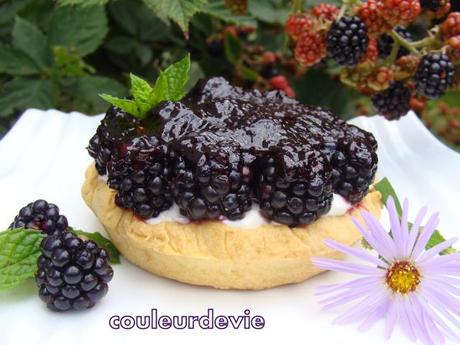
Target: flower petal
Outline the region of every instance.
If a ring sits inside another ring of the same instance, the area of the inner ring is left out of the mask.
[[[314,257],[311,259],[315,266],[323,269],[354,274],[361,274],[366,275],[379,276],[383,275],[383,270],[379,269],[375,267],[367,266],[359,264],[352,263],[339,260],[324,258]]]
[[[396,248],[396,256],[401,257],[403,250],[403,241],[401,225],[398,212],[397,212],[394,200],[392,197],[389,197],[386,204],[389,216],[391,228],[391,232]]]
[[[423,253],[417,260],[418,263],[422,264],[427,260],[437,255],[444,250],[452,246],[459,239],[455,238],[450,239],[436,245]]]
[[[444,344],[445,340],[444,336],[440,332],[433,322],[426,314],[426,313],[418,301],[418,296],[416,293],[412,293],[408,295],[408,297],[411,303],[412,309],[411,311],[414,318],[418,321],[419,325],[419,331],[420,337],[425,344],[432,345],[437,345]]]
[[[378,243],[381,249],[379,251],[378,246],[376,249],[381,255],[385,257],[384,253],[386,252],[388,254],[387,261],[392,261],[396,256],[396,246],[393,239],[391,238],[389,233],[385,230],[381,224],[371,213],[365,212],[361,212],[361,215],[368,225],[369,225],[374,241]],[[385,249],[385,252],[381,251]]]
[[[360,222],[356,218],[352,217],[352,220],[356,227],[360,232],[369,244],[382,256],[388,261],[392,261],[394,257],[394,253],[386,248],[383,242],[380,242],[374,238],[373,232],[379,231],[376,229],[371,228],[368,230],[364,229]],[[367,217],[365,213],[361,212],[363,218]],[[371,227],[368,222],[367,224],[370,228]]]
[[[389,265],[378,258],[363,249],[350,247],[336,241],[327,238],[324,242],[328,246],[343,253],[351,255],[379,266],[387,268]]]
[[[401,327],[405,333],[411,340],[415,342],[417,339],[417,337],[407,314],[407,310],[409,309],[406,304],[406,301],[408,301],[405,296],[401,296],[400,294],[396,294],[394,295],[395,301],[396,302],[394,302],[398,312]]]
[[[411,256],[413,260],[416,260],[423,251],[432,235],[439,223],[439,217],[437,212],[430,217],[415,244],[414,249]]]
[[[352,289],[359,286],[363,285],[372,284],[375,282],[377,282],[379,278],[373,277],[364,277],[360,278],[357,278],[350,281],[338,284],[324,285],[317,288],[315,292],[316,295],[321,295],[331,293],[342,290],[347,289]]]
[[[398,245],[400,252],[399,250],[401,257],[407,256],[406,255],[406,249],[409,237],[408,224],[408,220],[409,204],[408,199],[405,199],[403,203],[403,207],[402,214],[400,222],[401,236],[401,242],[399,246]]]
[[[413,224],[411,228],[408,241],[404,255],[405,257],[409,257],[413,250],[416,241],[419,235],[421,222],[422,222],[427,212],[428,208],[425,206],[419,211]]]
[[[369,294],[381,285],[378,281],[373,284],[367,284],[356,288],[343,291],[325,298],[319,301],[319,303],[324,305],[324,309],[330,309],[343,304],[346,304],[357,299],[359,299]]]
[[[385,333],[385,338],[388,339],[390,338],[393,332],[395,326],[399,317],[396,307],[396,303],[393,298],[393,300],[390,300],[389,308],[388,311],[385,324],[385,328],[384,335]]]
[[[358,328],[358,330],[363,332],[368,330],[379,320],[387,313],[390,304],[390,300],[388,298],[382,305],[378,307],[372,312],[369,315],[361,324]]]
[[[460,261],[460,252],[456,252],[456,253],[445,255],[436,256],[429,259],[422,263],[419,259],[417,262],[417,266],[422,267],[420,268],[425,269],[429,270],[433,267],[433,273],[436,273],[436,269],[440,266],[448,263],[455,262],[459,263]]]

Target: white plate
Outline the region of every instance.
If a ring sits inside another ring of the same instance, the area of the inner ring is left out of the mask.
[[[12,291],[0,293],[0,344],[88,344],[97,340],[109,345],[131,343],[163,344],[167,343],[205,344],[256,343],[276,344],[289,342],[328,345],[408,344],[408,340],[397,330],[388,343],[383,339],[383,322],[367,333],[359,333],[354,326],[337,326],[330,324],[337,312],[321,312],[313,294],[315,288],[321,284],[338,282],[346,276],[330,272],[303,283],[257,292],[233,291],[220,291],[208,288],[190,286],[151,275],[123,260],[122,264],[115,267],[115,274],[107,296],[94,308],[86,312],[61,314],[49,312],[38,298],[36,288],[32,282]],[[0,143],[0,228],[6,228],[20,207],[38,198],[43,198],[58,204],[73,226],[90,231],[104,231],[98,221],[81,199],[80,192],[84,171],[91,160],[84,149],[102,117],[86,117],[78,113],[65,114],[54,110],[46,111],[28,110]],[[353,122],[374,133],[379,143],[379,175],[389,177],[401,197],[408,196],[413,210],[427,204],[432,211],[441,211],[441,229],[446,236],[454,236],[459,229],[460,217],[458,197],[460,193],[460,156],[436,140],[413,113],[396,122],[388,122],[382,118],[357,118]],[[153,307],[161,314],[176,315],[202,315],[210,308],[223,315],[240,315],[246,309],[263,316],[267,325],[261,330],[133,330],[112,330],[107,322],[112,315],[147,315]]]

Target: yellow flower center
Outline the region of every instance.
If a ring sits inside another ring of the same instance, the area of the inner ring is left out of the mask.
[[[404,294],[415,291],[420,282],[421,275],[417,269],[414,265],[407,261],[401,261],[393,264],[388,270],[386,276],[386,283],[393,291],[397,293]]]

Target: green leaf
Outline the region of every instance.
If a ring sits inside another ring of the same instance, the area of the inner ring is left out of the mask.
[[[57,0],[58,4],[64,6],[72,5],[76,5],[84,7],[89,7],[97,5],[104,5],[110,0]]]
[[[110,95],[106,94],[100,94],[99,96],[106,101],[111,104],[125,111],[134,116],[139,118],[143,118],[143,115],[138,104],[138,103],[133,100],[114,97]]]
[[[6,73],[6,74],[22,76],[23,75],[30,75],[38,73],[39,69],[36,63],[26,54],[22,51],[10,46],[0,45],[0,72]]]
[[[115,96],[122,96],[126,94],[127,90],[125,86],[113,79],[101,76],[84,76],[75,80],[69,88],[69,93],[79,100],[83,101],[83,103],[89,105],[88,111],[95,113],[100,113],[106,111],[106,103],[97,95],[100,93],[109,94]]]
[[[71,232],[80,237],[84,237],[95,242],[99,247],[106,249],[109,255],[109,259],[110,263],[115,264],[120,264],[119,252],[109,239],[108,239],[103,236],[98,232],[87,232],[80,230],[69,228]]]
[[[393,187],[389,181],[386,177],[375,184],[374,185],[375,189],[381,193],[383,202],[386,206],[387,201],[390,196],[392,196],[395,203],[396,209],[400,218],[402,215],[402,209],[401,204]]]
[[[45,80],[22,78],[16,78],[4,85],[0,92],[0,117],[6,117],[14,111],[17,110],[24,110],[28,108],[32,108],[45,109],[54,108],[56,104],[56,100],[58,92],[58,88],[56,84],[49,80]]]
[[[167,100],[176,101],[182,98],[184,94],[184,89],[189,77],[190,65],[190,54],[187,54],[183,59],[171,65],[163,71],[160,74],[152,91],[152,100],[157,104],[162,101]]]
[[[240,25],[257,27],[257,21],[250,16],[246,15],[234,15],[225,4],[222,0],[209,0],[207,6],[202,9],[202,12],[225,22]]]
[[[53,13],[50,21],[49,34],[49,39],[51,44],[57,46],[64,46],[75,50],[81,57],[87,55],[95,51],[103,41],[108,31],[107,19],[103,6],[97,6],[85,7],[66,6],[57,8]]]
[[[291,10],[290,4],[284,1],[278,0],[250,0],[249,5],[248,12],[254,17],[262,21],[270,24],[274,24],[283,25],[286,21]]]
[[[10,289],[20,285],[28,279],[34,277],[37,270],[37,260],[41,253],[40,248],[40,244],[45,234],[38,231],[23,229],[6,230],[0,233],[0,290]]]
[[[200,11],[204,8],[207,3],[207,0],[170,0],[166,1],[162,0],[143,0],[159,17],[171,19],[172,20],[179,25],[179,26],[186,35],[188,34],[188,27],[190,20],[194,14]]]
[[[229,33],[228,32],[225,36],[224,43],[224,50],[227,61],[231,63],[232,64],[236,64],[240,61],[243,49],[242,46],[241,42],[238,38],[233,35]]]
[[[32,23],[19,17],[16,17],[12,33],[12,42],[14,47],[24,52],[40,67],[44,67],[51,64],[52,56],[50,48],[46,36]]]

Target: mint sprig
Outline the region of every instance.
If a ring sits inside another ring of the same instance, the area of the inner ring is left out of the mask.
[[[389,197],[393,197],[398,215],[401,220],[402,214],[402,210],[401,203],[394,189],[389,180],[385,177],[374,185],[375,189],[380,192],[382,196],[382,200],[385,205]],[[443,236],[439,230],[435,230],[432,236],[425,247],[427,250],[447,240]],[[455,248],[451,247],[446,249],[439,254],[443,255],[450,254],[456,252]],[[369,244],[364,243],[363,243],[365,248]],[[410,228],[412,225],[410,222],[409,224]]]
[[[149,110],[161,102],[166,100],[175,101],[179,100],[185,95],[185,86],[189,78],[190,64],[190,56],[188,53],[183,59],[169,66],[165,70],[161,71],[153,87],[148,82],[133,74],[130,74],[131,87],[130,91],[134,99],[119,98],[106,94],[100,94],[100,97],[109,103],[121,109],[138,118],[143,119]]]
[[[33,229],[17,228],[19,229],[10,229],[0,232],[0,291],[15,288],[34,276],[37,270],[37,261],[41,253],[40,243],[45,236],[43,232]],[[104,248],[108,251],[110,263],[117,264],[120,262],[119,253],[112,243],[98,232],[90,233],[70,228],[68,230],[79,236],[83,236],[93,241],[100,247]]]
[[[37,270],[37,260],[40,255],[40,244],[45,235],[38,231],[21,228],[0,232],[0,290],[10,289],[20,285],[34,276]]]

